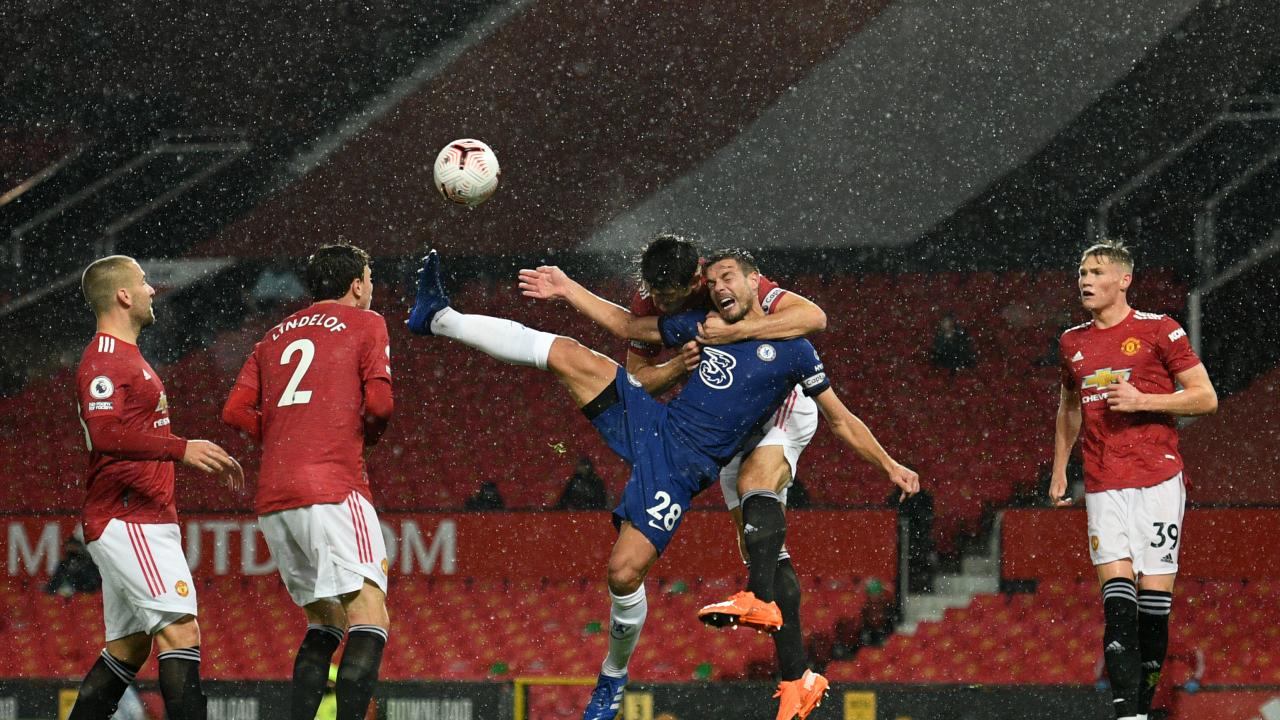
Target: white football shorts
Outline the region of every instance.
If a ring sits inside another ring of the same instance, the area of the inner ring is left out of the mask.
[[[319,504],[285,510],[260,516],[258,523],[287,590],[296,604],[303,606],[322,600],[331,600],[360,589],[366,579],[373,582],[385,593],[388,588],[388,564],[385,543],[375,509],[362,495],[353,492],[340,503]]]
[[[1094,566],[1127,558],[1132,560],[1135,575],[1152,575],[1175,574],[1178,570],[1178,555],[1182,546],[1181,532],[1186,496],[1182,473],[1152,487],[1109,490],[1085,494],[1085,502],[1087,511],[1090,555]]]
[[[152,635],[185,616],[198,614],[196,592],[182,546],[180,529],[177,524],[140,524],[112,518],[99,538],[86,545],[101,574],[105,633],[105,641],[111,641],[140,632]]]
[[[782,503],[786,503],[787,488],[797,475],[798,461],[802,452],[812,439],[818,427],[818,409],[815,401],[804,394],[801,387],[797,385],[779,407],[769,421],[764,436],[755,447],[775,445],[782,446],[785,458],[790,467],[791,481],[778,493]],[[741,504],[737,486],[741,464],[748,451],[737,454],[720,472],[720,481],[723,495],[728,509],[732,510]]]

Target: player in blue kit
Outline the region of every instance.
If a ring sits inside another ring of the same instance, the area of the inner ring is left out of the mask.
[[[798,383],[815,399],[835,435],[867,460],[882,468],[893,483],[908,495],[919,491],[918,476],[888,456],[864,423],[843,405],[828,383],[820,358],[807,340],[749,341],[702,349],[698,370],[675,399],[666,405],[655,400],[619,364],[572,339],[534,330],[505,319],[460,313],[452,309],[440,283],[439,256],[433,251],[426,257],[418,278],[417,299],[406,324],[414,334],[446,336],[509,363],[552,370],[612,449],[634,466],[621,503],[613,515],[619,534],[607,563],[611,601],[609,650],[583,719],[614,720],[627,679],[627,667],[648,611],[643,580],[676,531],[693,496],[717,480],[720,469]],[[737,322],[751,313],[762,313],[757,292],[759,276],[746,253],[724,253],[708,262],[705,271],[710,291],[726,321]],[[696,311],[659,320],[662,342],[674,346],[691,343],[706,312]]]

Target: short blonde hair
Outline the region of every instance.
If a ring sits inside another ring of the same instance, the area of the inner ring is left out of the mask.
[[[1102,259],[1107,259],[1126,268],[1130,273],[1134,268],[1134,263],[1132,253],[1120,240],[1104,240],[1087,248],[1082,254],[1081,263],[1091,257]]]
[[[132,257],[121,255],[113,255],[96,260],[85,269],[81,281],[82,293],[95,315],[102,315],[111,309],[117,291],[131,282],[127,272],[131,264],[137,264]]]

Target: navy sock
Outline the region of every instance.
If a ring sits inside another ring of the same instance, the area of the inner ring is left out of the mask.
[[[316,624],[310,624],[295,657],[291,694],[290,717],[294,720],[314,720],[318,707],[322,700],[328,680],[330,663],[334,654],[344,638],[344,631],[339,627]]]
[[[1172,593],[1149,590],[1138,590],[1138,633],[1142,671],[1142,682],[1139,701],[1139,713],[1148,713],[1160,679],[1168,647],[1169,625],[1169,618],[1172,602]]]
[[[774,581],[779,555],[785,540],[786,527],[783,507],[777,494],[769,491],[750,491],[744,496],[742,504],[744,527],[744,541],[747,550],[749,567],[748,589],[759,599],[765,602],[774,601]]]
[[[782,627],[772,635],[778,660],[781,679],[787,681],[798,679],[803,676],[808,664],[804,645],[800,616],[801,590],[798,578],[789,558],[783,558],[778,561],[774,585],[775,590],[774,595],[782,615],[783,623]]]
[[[338,720],[364,720],[377,681],[383,652],[388,636],[386,629],[373,625],[351,625],[348,631],[346,647],[340,666],[336,686]]]
[[[165,651],[157,656],[159,666],[158,679],[161,693],[169,720],[205,720],[207,710],[205,697],[202,691],[199,674],[200,662],[200,646]]]
[[[108,720],[114,713],[120,700],[127,688],[133,681],[139,668],[131,666],[116,658],[104,649],[95,663],[80,685],[78,696],[67,720]]]

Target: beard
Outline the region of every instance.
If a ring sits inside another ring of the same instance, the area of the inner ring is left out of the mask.
[[[733,311],[729,314],[722,314],[722,317],[726,323],[733,324],[743,319],[750,309],[747,305],[740,300],[738,300]]]

